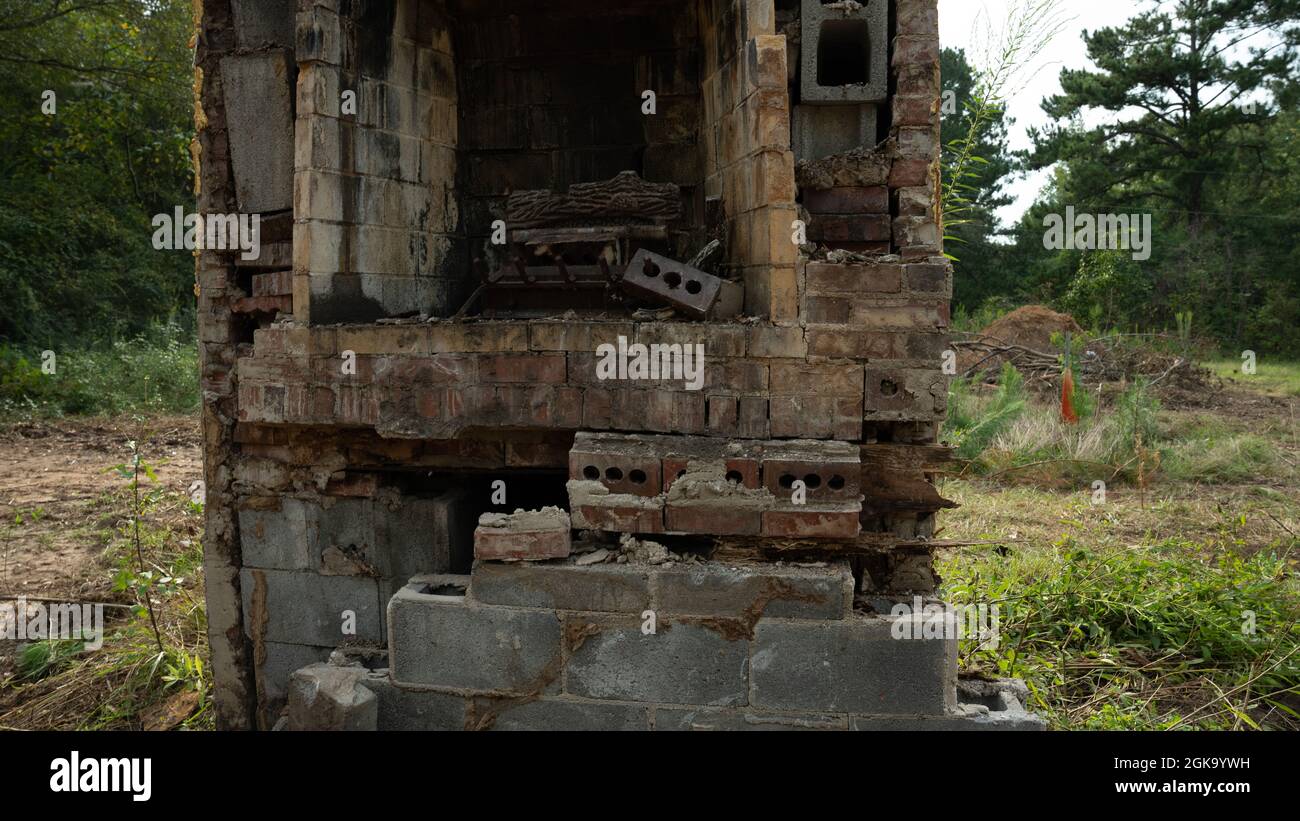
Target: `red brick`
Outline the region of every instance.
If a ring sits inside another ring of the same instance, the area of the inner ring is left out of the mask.
[[[846,329],[838,327],[822,328],[810,326],[808,330],[809,352],[815,356],[877,360],[898,358],[898,334]]]
[[[293,276],[292,271],[280,271],[263,274],[254,274],[252,278],[252,297],[293,295]]]
[[[575,480],[598,481],[612,493],[649,497],[657,496],[664,487],[661,460],[656,455],[581,450],[576,445],[568,457],[569,478]]]
[[[673,482],[680,476],[685,474],[688,468],[689,460],[684,457],[668,457],[661,460],[662,474],[662,491],[667,492],[670,488]]]
[[[543,383],[552,384],[566,382],[566,360],[564,354],[515,354],[503,353],[483,356],[479,357],[478,368],[479,379],[485,383]]]
[[[580,388],[568,386],[562,386],[554,388],[554,419],[556,427],[571,428],[577,428],[582,427],[583,413],[583,392]]]
[[[670,532],[723,535],[760,535],[762,528],[762,511],[757,509],[746,509],[733,505],[722,504],[700,505],[670,505],[666,508],[666,529]]]
[[[855,509],[836,510],[820,509],[767,511],[763,513],[762,535],[772,537],[843,539],[855,539],[859,533],[859,511]]]
[[[773,363],[771,370],[771,391],[773,395],[826,396],[860,396],[862,391],[862,377],[859,369],[851,364],[821,363],[801,363]]]
[[[742,396],[740,399],[737,428],[739,437],[757,439],[766,438],[770,435],[769,416],[769,399],[764,396]]]
[[[487,527],[480,525],[474,532],[474,556],[478,560],[536,561],[568,557],[571,548],[570,532],[567,527],[519,530],[502,527]]]
[[[735,436],[737,428],[738,405],[739,401],[738,397],[729,395],[711,395],[706,398],[707,406],[707,426],[710,434],[725,436]]]
[[[897,293],[902,289],[903,266],[898,264],[854,264],[809,262],[806,269],[806,281],[808,292],[815,294],[840,293]]]
[[[898,0],[896,7],[897,33],[901,35],[923,35],[938,36],[938,21],[937,0]]]
[[[663,513],[662,509],[649,509],[626,507],[584,505],[579,508],[581,517],[591,529],[624,533],[664,533]]]
[[[893,98],[893,125],[898,126],[922,126],[932,124],[937,111],[938,99],[925,95],[903,96],[899,95]]]
[[[903,330],[917,330],[947,327],[949,320],[947,313],[947,303],[910,303],[886,305],[874,305],[856,302],[852,307],[850,315],[850,324],[875,329],[897,328]]]
[[[946,294],[951,287],[951,269],[946,264],[912,264],[906,266],[907,286],[909,290],[942,294]]]
[[[806,300],[807,321],[811,323],[844,324],[848,322],[850,309],[849,301],[843,298],[809,295]]]
[[[859,242],[888,241],[891,236],[890,217],[886,214],[843,215],[825,214],[814,215],[808,227],[808,238],[813,241],[826,242]]]
[[[930,175],[931,161],[925,158],[894,159],[890,172],[889,183],[889,188],[896,188],[926,185]]]
[[[855,398],[811,395],[791,396],[773,396],[770,402],[770,436],[782,438],[832,438],[844,440],[855,440],[861,437],[863,416],[862,412],[863,400],[860,390]]]
[[[890,210],[888,190],[885,186],[865,186],[861,187],[839,187],[827,189],[810,189],[804,192],[804,206],[811,214],[841,214],[845,215],[868,214],[888,214]]]
[[[939,42],[937,37],[907,34],[894,37],[892,53],[892,64],[897,67],[910,66],[922,66],[932,64],[937,65],[939,60]]]
[[[611,391],[594,388],[585,388],[583,392],[583,427],[598,430],[605,430],[611,428],[612,398]]]

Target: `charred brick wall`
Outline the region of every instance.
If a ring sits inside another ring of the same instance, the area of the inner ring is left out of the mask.
[[[456,189],[458,130],[458,95],[452,27],[444,4],[427,0],[392,0],[388,2],[302,2],[297,20],[298,63],[294,259],[295,317],[318,325],[350,320],[362,322],[413,311],[447,314],[454,311],[466,294],[466,254]]]
[[[694,0],[644,0],[632,3],[594,4],[571,0],[551,3],[466,2],[457,4],[463,164],[462,191],[470,232],[477,246],[487,244],[491,222],[503,216],[505,195],[513,191],[536,189],[566,190],[571,184],[601,181],[631,169],[647,180],[681,185],[691,222],[702,222],[693,196],[701,180],[701,154],[697,144],[700,114],[700,86],[698,78],[698,26]],[[656,113],[649,117],[642,111],[651,101]],[[653,101],[643,99],[644,91],[654,91]]]
[[[207,213],[262,209],[272,246],[256,268],[218,251],[203,251],[198,264],[207,492],[206,572],[218,713],[223,727],[270,726],[283,703],[289,671],[325,657],[337,644],[385,644],[384,605],[413,573],[466,572],[448,535],[485,506],[455,492],[505,474],[564,491],[575,436],[597,433],[760,441],[818,440],[832,453],[847,449],[861,466],[860,501],[834,512],[855,552],[852,581],[859,593],[925,588],[935,512],[947,506],[930,481],[947,456],[936,443],[948,387],[940,366],[947,341],[952,270],[940,251],[938,171],[938,46],[936,0],[871,0],[845,15],[867,15],[869,36],[886,41],[888,60],[865,67],[871,99],[810,99],[802,84],[810,41],[798,4],[768,0],[675,0],[614,3],[579,26],[576,3],[560,2],[554,16],[505,0],[359,2],[303,0],[242,21],[232,0],[205,0],[200,25],[197,96],[200,208]],[[629,312],[523,320],[453,316],[473,283],[470,262],[505,194],[523,187],[562,188],[627,170],[681,186],[689,223],[724,240],[722,272],[745,284],[746,319],[734,321],[666,321]],[[596,373],[600,345],[703,344],[708,355],[702,390],[674,380],[610,382]],[[661,510],[657,527],[690,531],[699,509]],[[794,128],[845,128],[827,143]],[[641,91],[656,91],[658,114],[640,114]],[[352,613],[352,633],[339,635],[340,612]],[[803,534],[802,512],[784,535]],[[293,174],[282,182],[286,148]]]

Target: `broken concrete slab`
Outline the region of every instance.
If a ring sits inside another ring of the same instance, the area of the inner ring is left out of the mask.
[[[340,667],[322,663],[303,668],[292,674],[289,685],[287,729],[294,731],[375,731],[378,727],[378,701],[374,693],[363,684],[367,672],[361,667]]]

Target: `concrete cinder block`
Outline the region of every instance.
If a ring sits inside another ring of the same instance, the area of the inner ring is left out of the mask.
[[[304,570],[314,567],[314,562],[308,548],[309,517],[314,528],[314,516],[302,501],[291,497],[269,498],[261,497],[239,509],[238,515],[243,566],[269,569]]]
[[[823,103],[867,103],[885,101],[888,91],[888,0],[867,0],[860,4],[837,4],[830,6],[819,0],[801,0],[801,98],[804,102]]]
[[[639,614],[650,607],[650,582],[646,568],[628,565],[604,564],[581,566],[572,564],[534,563],[505,564],[481,561],[473,568],[470,595],[475,601],[494,605]]]
[[[380,547],[376,567],[384,577],[404,581],[418,574],[439,573],[468,566],[472,549],[474,520],[468,500],[468,491],[462,488],[444,490],[431,498],[402,497],[395,506],[376,500],[376,542]]]
[[[552,689],[560,676],[560,622],[555,613],[479,605],[462,596],[445,596],[422,592],[427,586],[417,579],[397,593],[388,604],[392,680],[399,685],[430,686],[535,695]]]
[[[754,710],[727,708],[658,708],[654,710],[654,731],[792,731],[843,730],[847,728],[847,719],[843,716],[813,713],[791,714],[770,713]]]
[[[862,147],[873,148],[877,141],[878,108],[873,104],[852,105],[799,105],[794,107],[793,126],[793,144],[796,162],[814,161]]]
[[[375,731],[378,727],[379,702],[374,693],[364,685],[365,669],[358,667],[339,667],[326,664],[317,664],[299,670],[292,674],[289,687],[288,706],[288,729],[296,731]]]
[[[469,565],[474,520],[467,505],[465,489],[453,489],[431,497],[326,497],[321,500],[304,500],[285,496],[275,500],[259,500],[239,510],[243,566],[287,570],[309,570],[326,575],[372,575],[404,584],[415,575],[442,572]]]
[[[289,680],[294,672],[310,665],[325,662],[330,658],[331,647],[324,647],[274,642],[264,642],[256,671],[257,684],[261,697],[261,708],[264,712],[264,718],[268,720],[279,714],[287,699]]]
[[[378,729],[382,731],[443,731],[464,729],[466,721],[467,698],[459,695],[419,689],[403,688],[393,683],[387,669],[367,671],[361,682],[375,694],[379,702],[378,717]]]
[[[615,704],[567,698],[544,697],[527,703],[509,706],[497,713],[487,704],[489,713],[480,712],[481,725],[470,729],[556,731],[643,731],[649,728],[648,707],[634,704]]]
[[[250,637],[264,641],[332,647],[348,642],[382,642],[383,625],[378,582],[375,578],[358,576],[324,576],[311,572],[298,572],[245,568],[240,572],[245,631]]]
[[[565,673],[565,691],[572,695],[590,698],[645,702],[660,702],[726,706],[744,705],[747,701],[749,653],[749,643],[738,636],[727,636],[717,627],[680,619],[657,619],[654,634],[642,633],[643,622],[639,618],[585,615],[566,618],[565,627],[571,646]]]
[[[652,569],[650,578],[654,596],[653,609],[661,615],[707,616],[748,620],[751,625],[762,616],[811,619],[842,619],[851,611],[854,582],[851,570],[845,561],[821,568],[779,567],[769,564],[737,565],[712,563]]]
[[[221,62],[222,81],[226,108],[231,160],[234,172],[239,210],[245,214],[285,210],[292,208],[294,159],[293,68],[288,50],[280,49],[261,53],[226,57]]]
[[[253,50],[268,46],[293,48],[295,39],[295,21],[297,9],[296,0],[231,0],[237,44],[240,49]]]
[[[956,650],[955,623],[946,638],[895,638],[895,623],[900,619],[913,619],[914,635],[923,636],[927,619],[946,618],[942,614],[884,618],[855,615],[846,620],[817,622],[762,620],[757,626],[753,651],[751,703],[765,709],[941,716],[956,706]]]

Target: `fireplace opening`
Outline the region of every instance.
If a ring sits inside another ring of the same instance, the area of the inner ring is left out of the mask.
[[[651,0],[612,7],[582,2],[462,2],[456,12],[453,32],[459,124],[457,191],[470,260],[470,287],[479,298],[467,311],[498,316],[544,315],[565,310],[618,311],[625,308],[618,282],[634,253],[643,248],[678,258],[695,253],[706,242],[700,194],[703,167],[699,137],[702,106],[699,76],[699,39],[694,0]]]
[[[794,221],[795,197],[782,45],[745,36],[729,0],[651,0],[604,5],[581,0],[396,0],[396,15],[352,13],[339,57],[304,62],[299,73],[303,104],[297,123],[300,168],[295,172],[295,247],[308,275],[296,281],[308,299],[299,312],[310,325],[367,322],[390,318],[535,318],[568,314],[631,316],[643,308],[695,320],[729,320],[743,312],[758,317],[790,314],[796,247],[772,240]],[[671,275],[652,282],[631,273],[648,253]]]

